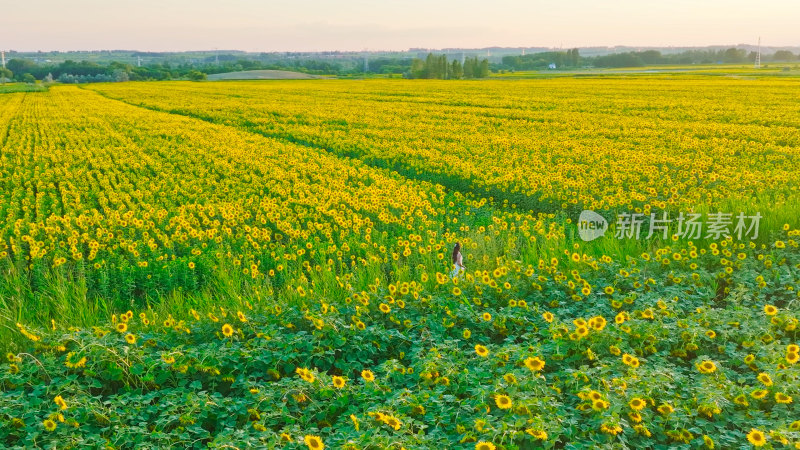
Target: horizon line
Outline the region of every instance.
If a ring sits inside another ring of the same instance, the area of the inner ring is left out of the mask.
[[[669,49],[698,49],[716,47],[724,47],[733,48],[745,46],[758,47],[759,43],[738,43],[734,44],[675,45],[641,45],[625,44],[603,45],[565,46],[524,45],[514,46],[502,46],[498,45],[479,47],[409,47],[405,49],[329,49],[307,50],[247,50],[234,48],[220,49],[216,48],[171,50],[147,50],[131,48],[70,49],[28,50],[8,49],[2,50],[8,53],[55,53],[110,52],[170,53],[215,52],[271,53],[403,53],[422,51],[442,51],[512,49],[545,49],[549,50],[578,49],[605,49],[628,48]],[[766,48],[800,48],[800,43],[794,44],[782,44],[766,45],[762,43],[759,47]]]

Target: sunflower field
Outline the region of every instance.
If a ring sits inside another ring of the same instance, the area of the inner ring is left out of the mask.
[[[724,77],[633,75],[469,82],[382,80],[119,83],[0,94],[0,446],[7,448],[176,448],[397,449],[676,448],[800,448],[800,229],[798,80],[789,77],[741,79]],[[713,214],[741,212],[761,217],[759,232],[743,237],[729,231],[686,239],[674,223],[650,239],[615,237],[615,214]],[[580,239],[576,223],[585,208],[609,217],[610,231],[592,242]],[[453,277],[450,251],[460,241],[467,269]]]

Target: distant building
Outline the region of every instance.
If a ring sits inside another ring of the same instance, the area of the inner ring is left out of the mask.
[[[556,69],[556,65],[555,63],[551,63],[548,65],[548,69],[552,69],[550,70]]]

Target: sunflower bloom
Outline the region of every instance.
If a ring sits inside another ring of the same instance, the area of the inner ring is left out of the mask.
[[[43,421],[43,425],[45,429],[49,432],[51,432],[55,430],[57,425],[54,421],[50,419],[47,419]]]
[[[532,371],[541,371],[545,365],[545,361],[538,357],[529,357],[525,359],[524,363],[527,368]]]
[[[673,411],[674,413],[674,409],[670,404],[666,403],[664,403],[658,407],[658,411],[663,415],[667,415],[672,413]]]
[[[64,410],[68,408],[66,403],[64,399],[59,395],[54,398],[54,401],[59,408],[59,409]]]
[[[335,387],[339,389],[340,389],[345,386],[346,382],[346,381],[343,377],[339,376],[333,376],[332,378],[332,382],[334,386]]]
[[[754,428],[747,434],[747,439],[753,446],[758,447],[764,446],[766,443],[766,438],[763,432]]]
[[[547,432],[543,430],[530,429],[526,429],[526,433],[532,436],[537,439],[542,441],[547,440],[548,436]]]
[[[717,368],[714,362],[710,361],[703,361],[703,362],[697,365],[697,368],[700,373],[706,374],[710,374],[716,371],[718,369]]]
[[[646,407],[646,402],[644,399],[640,398],[636,397],[638,398],[634,398],[628,403],[632,410],[639,411]]]
[[[495,395],[495,402],[498,408],[503,409],[510,409],[512,405],[512,402],[510,398],[506,395],[499,394],[501,395]]]
[[[309,435],[304,435],[304,442],[310,450],[320,450],[324,449],[324,444],[319,436]]]
[[[232,326],[228,324],[224,324],[222,327],[222,332],[225,337],[230,337],[232,336],[234,331]]]

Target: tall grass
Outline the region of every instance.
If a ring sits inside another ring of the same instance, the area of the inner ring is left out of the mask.
[[[149,309],[164,317],[188,318],[191,310],[206,311],[216,307],[243,309],[247,303],[253,308],[271,308],[275,305],[302,305],[304,300],[296,293],[299,285],[319,296],[342,299],[354,291],[367,291],[371,285],[415,280],[419,281],[424,272],[433,280],[436,273],[448,273],[451,268],[449,241],[443,250],[444,258],[439,260],[436,252],[424,254],[416,253],[396,260],[376,252],[351,268],[323,266],[321,271],[308,271],[299,260],[286,266],[283,282],[267,277],[255,279],[244,274],[229,261],[222,260],[197,284],[178,285],[169,290],[130,297],[120,290],[112,290],[112,295],[104,295],[89,288],[86,275],[79,265],[67,265],[54,269],[41,269],[37,283],[31,284],[31,271],[7,259],[0,262],[0,352],[15,348],[21,337],[15,326],[17,322],[40,327],[50,327],[54,322],[57,327],[86,327],[107,321],[111,315],[131,310]],[[555,257],[567,269],[580,268],[583,264],[571,262],[570,254],[574,252],[597,259],[607,255],[620,262],[676,243],[659,239],[618,239],[614,236],[613,221],[608,217],[611,227],[604,237],[588,242],[581,240],[574,222],[565,214],[556,214],[547,219],[552,234],[529,237],[519,230],[505,230],[495,233],[479,233],[477,225],[485,222],[479,215],[470,225],[470,231],[453,233],[452,239],[464,242],[465,264],[470,272],[477,270],[491,270],[508,262],[536,268],[540,260],[549,261]],[[766,213],[764,219],[767,229],[777,230],[783,220]],[[763,231],[756,242],[765,244],[775,237],[775,232]],[[712,240],[702,238],[696,245],[707,246]],[[789,207],[788,211],[798,211],[796,207]]]

